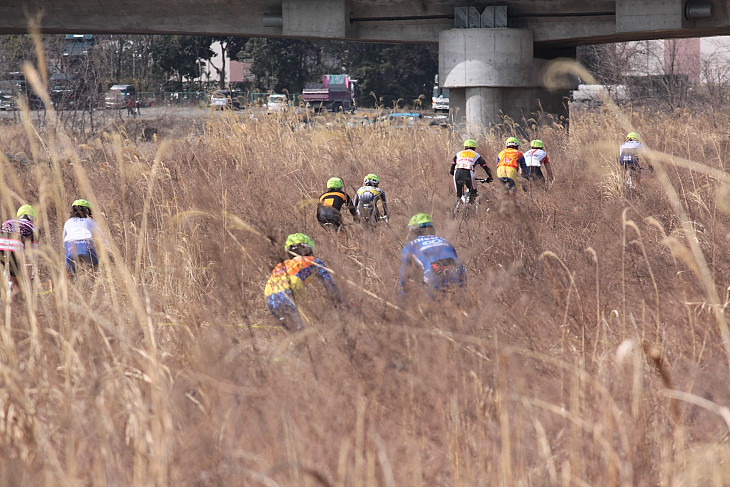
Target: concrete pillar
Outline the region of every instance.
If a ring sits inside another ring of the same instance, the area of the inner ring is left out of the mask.
[[[476,128],[500,121],[502,112],[519,121],[523,115],[528,116],[537,107],[538,81],[538,66],[533,58],[533,35],[531,30],[504,28],[481,28],[477,29],[452,29],[441,32],[439,36],[439,79],[442,86],[450,89],[450,111],[457,123],[466,123],[468,128]]]

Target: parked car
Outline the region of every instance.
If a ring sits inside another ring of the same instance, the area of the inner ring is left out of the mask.
[[[118,85],[113,85],[105,95],[104,98],[104,106],[108,109],[121,109],[125,107],[130,99],[134,101],[136,98],[136,91],[133,85],[120,84]]]
[[[267,113],[271,113],[282,112],[286,111],[289,107],[289,102],[287,96],[284,94],[271,94],[268,96],[267,107]]]
[[[17,105],[14,98],[12,94],[7,93],[0,91],[0,110],[4,111],[11,110],[17,110]]]
[[[230,90],[217,90],[210,94],[209,106],[218,109],[242,109],[241,99],[233,94]]]

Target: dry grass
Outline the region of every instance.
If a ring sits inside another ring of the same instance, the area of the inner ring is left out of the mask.
[[[627,201],[619,194],[615,151],[626,128],[606,113],[572,119],[569,135],[561,126],[537,122],[522,129],[546,142],[558,181],[548,192],[539,188],[512,201],[501,199],[493,186],[481,189],[491,210],[464,224],[444,218],[451,199],[448,161],[462,137],[441,129],[328,126],[301,129],[273,116],[258,120],[218,114],[184,130],[162,132],[158,141],[136,143],[117,128],[74,142],[49,123],[43,132],[31,124],[2,127],[0,144],[13,159],[2,157],[0,184],[4,216],[26,201],[37,206],[42,232],[40,280],[5,309],[0,338],[0,485],[290,485],[305,486],[730,485],[728,353],[724,344],[730,265],[726,117],[627,113],[627,117],[656,154],[654,177],[645,177],[641,194]],[[310,324],[305,332],[291,336],[267,318],[262,295],[264,281],[282,254],[283,238],[294,230],[309,233],[355,307],[349,312],[330,310],[314,285],[303,308]],[[438,232],[454,242],[469,270],[469,287],[457,304],[399,300],[395,283],[405,222],[416,211],[434,212]],[[368,234],[354,228],[350,240],[335,240],[318,227],[311,202],[331,175],[342,176],[351,191],[368,171],[379,174],[394,213],[390,226]],[[99,279],[73,284],[65,279],[60,238],[70,201],[77,197],[90,199],[109,238]],[[497,129],[477,136],[480,151],[493,161],[504,135]]]

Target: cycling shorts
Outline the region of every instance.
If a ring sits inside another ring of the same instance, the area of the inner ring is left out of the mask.
[[[508,186],[510,190],[514,190],[519,189],[519,178],[517,168],[503,165],[497,167],[497,178]]]
[[[294,302],[293,296],[291,290],[286,290],[266,296],[266,305],[270,314],[279,321],[279,323],[290,331],[299,330],[304,327]]]
[[[327,224],[331,224],[339,228],[343,223],[343,219],[340,211],[333,207],[323,206],[319,206],[317,210],[317,219],[319,223],[323,225]]]
[[[619,160],[620,165],[625,169],[627,168],[636,170],[639,166],[638,157],[631,155],[622,155]]]
[[[463,169],[459,168],[461,169],[456,169],[454,176],[454,183],[458,199],[463,195],[463,189],[465,185],[468,190],[472,196],[477,195],[476,186],[474,180],[473,171],[467,169]]]
[[[529,179],[532,180],[539,180],[544,182],[545,178],[541,170],[541,167],[537,166],[530,166],[528,167],[529,171]]]
[[[66,256],[65,261],[66,267],[69,274],[74,274],[76,270],[76,261],[80,261],[83,260],[88,262],[94,267],[98,265],[98,257],[93,242],[86,240],[80,240],[76,241],[70,241],[65,243]]]

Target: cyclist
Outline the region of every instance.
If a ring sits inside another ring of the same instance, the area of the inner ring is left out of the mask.
[[[514,137],[510,137],[505,141],[506,148],[498,154],[497,163],[497,177],[514,193],[519,188],[518,167],[523,177],[527,177],[528,171],[525,162],[524,154],[519,150],[519,140]]]
[[[377,212],[377,202],[382,200],[383,213],[380,219],[389,220],[389,212],[386,200],[385,192],[379,188],[379,179],[377,175],[370,173],[364,179],[362,187],[358,189],[355,198],[354,203],[357,212],[360,218],[365,220],[374,225],[378,221],[371,221],[371,216],[373,212]]]
[[[37,215],[35,209],[30,204],[24,204],[18,208],[16,215],[16,219],[6,220],[0,227],[0,254],[3,264],[7,265],[10,276],[10,281],[11,289],[16,285],[21,272],[21,265],[26,262],[26,251],[30,242],[30,248],[35,249],[38,247],[38,240],[39,232],[34,222]],[[32,258],[29,264],[32,265]]]
[[[455,287],[463,287],[466,283],[466,272],[459,260],[455,249],[448,241],[443,238],[435,236],[433,222],[431,215],[423,213],[418,213],[411,218],[408,224],[409,238],[403,249],[399,273],[401,294],[406,294],[409,280],[414,278],[425,286],[427,294],[432,296],[438,292],[446,291]]]
[[[311,281],[315,276],[322,281],[331,297],[340,304],[346,304],[344,296],[334,282],[324,263],[319,259],[314,257],[314,243],[310,237],[301,233],[296,233],[288,236],[284,247],[287,254],[290,258],[278,264],[273,270],[265,286],[264,294],[268,311],[288,330],[302,330],[304,326],[295,303],[301,296],[304,289],[304,285]]]
[[[640,156],[645,157],[647,152],[645,147],[640,140],[639,134],[635,132],[631,132],[626,135],[625,141],[620,147],[619,162],[624,171],[625,180],[628,180],[629,172],[631,170],[635,171],[635,179],[637,183],[640,181],[640,170],[641,168],[639,164]],[[653,171],[652,165],[648,163],[649,169]]]
[[[549,181],[554,183],[554,175],[553,175],[550,163],[549,158],[544,149],[544,144],[542,140],[537,139],[530,142],[531,149],[524,153],[525,162],[528,170],[528,180],[540,180],[541,182],[545,182],[545,177],[542,172],[541,167],[545,167]]]
[[[332,226],[337,230],[344,224],[341,212],[343,206],[349,210],[355,221],[359,220],[355,207],[350,197],[343,189],[344,184],[341,178],[333,177],[327,181],[327,191],[320,196],[317,208],[317,220],[323,227]]]
[[[87,200],[81,199],[77,199],[72,204],[70,217],[64,224],[62,237],[65,249],[65,263],[67,271],[70,276],[75,276],[77,263],[81,261],[87,261],[93,267],[98,266],[98,259],[95,242],[95,238],[99,235],[99,228],[92,216],[92,206]]]
[[[469,203],[474,202],[477,196],[477,188],[475,182],[474,168],[477,164],[481,166],[487,174],[487,183],[493,180],[491,172],[484,159],[476,150],[477,144],[475,140],[471,139],[464,140],[464,149],[455,155],[451,164],[449,174],[454,177],[454,186],[456,190],[456,199],[454,207],[458,204],[463,194],[465,185],[469,192]]]

